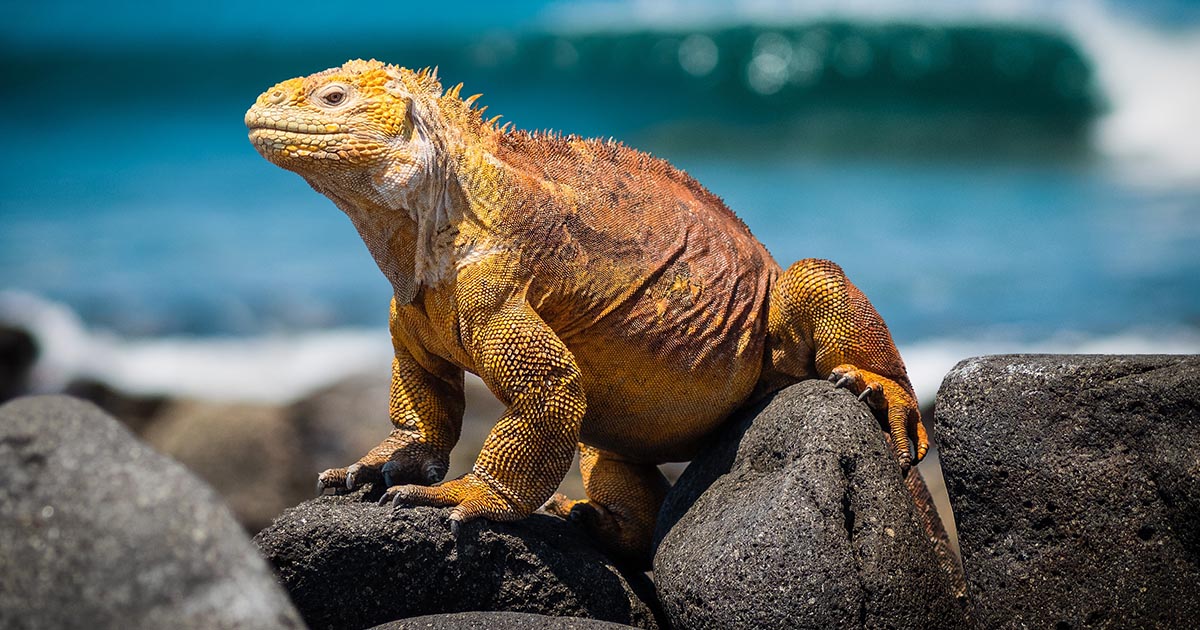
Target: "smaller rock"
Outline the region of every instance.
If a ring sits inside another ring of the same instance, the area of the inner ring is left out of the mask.
[[[144,629],[302,628],[298,614],[249,540],[214,492],[177,464],[138,441],[121,424],[92,405],[66,396],[20,398],[0,408],[0,521],[0,628],[118,628]]]
[[[140,437],[153,422],[161,411],[169,405],[170,400],[166,395],[144,394],[134,394],[120,390],[102,381],[92,378],[80,378],[69,382],[62,393],[91,402],[119,420]]]
[[[329,468],[344,467],[352,464],[387,437],[393,426],[388,418],[390,379],[390,369],[349,376],[305,395],[287,407],[286,413],[306,454],[310,468],[303,476],[311,487],[320,472]]]
[[[23,393],[28,385],[28,377],[38,355],[37,343],[29,332],[21,328],[0,324],[0,403]]]
[[[360,628],[407,617],[465,611],[505,611],[606,620],[646,628],[658,627],[652,609],[639,595],[653,598],[653,589],[643,574],[626,578],[592,545],[584,531],[557,517],[538,514],[514,523],[498,523],[480,519],[464,524],[456,541],[450,534],[447,509],[420,507],[396,509],[375,504],[372,496],[361,491],[347,495],[318,497],[287,511],[254,539],[275,568],[307,623],[314,628]]]
[[[674,628],[959,628],[969,625],[961,600],[961,579],[931,541],[933,511],[926,493],[922,498],[925,509],[918,509],[873,414],[851,394],[824,381],[810,380],[796,384],[733,419],[708,449],[695,459],[670,492],[659,518],[654,566],[656,584],[664,612]],[[914,473],[909,481],[924,485]]]
[[[555,617],[525,613],[505,612],[467,612],[460,613],[422,616],[390,622],[375,627],[370,630],[618,630],[632,627],[611,622],[573,617]]]

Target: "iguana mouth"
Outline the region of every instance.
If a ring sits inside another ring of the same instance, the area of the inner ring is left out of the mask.
[[[320,125],[305,123],[282,123],[269,124],[259,123],[248,126],[249,132],[266,131],[272,131],[291,134],[309,136],[341,135],[347,132],[339,126],[335,125]]]

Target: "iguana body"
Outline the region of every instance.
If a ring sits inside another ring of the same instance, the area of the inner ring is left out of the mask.
[[[339,68],[281,83],[262,95],[245,116],[252,143],[269,161],[301,175],[349,216],[394,289],[390,327],[395,349],[390,411],[395,430],[382,444],[349,468],[322,472],[318,487],[342,487],[383,480],[397,503],[451,506],[452,525],[480,516],[498,520],[521,519],[548,501],[579,448],[588,501],[551,500],[551,510],[580,516],[613,550],[644,557],[667,484],[656,464],[690,459],[710,433],[742,404],[801,379],[830,377],[860,394],[885,418],[903,466],[910,464],[910,434],[919,460],[928,445],[905,368],[880,317],[834,263],[810,258],[783,271],[722,201],[670,164],[617,143],[508,130],[488,120],[453,88],[444,92],[433,73],[353,60]],[[462,423],[464,370],[477,373],[508,409],[492,430],[470,474],[435,486],[442,477]]]

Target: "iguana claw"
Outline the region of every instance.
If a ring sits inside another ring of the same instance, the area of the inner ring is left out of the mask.
[[[345,486],[346,490],[353,490],[356,486],[356,477],[362,469],[362,465],[357,463],[350,466],[346,469]]]
[[[881,414],[881,421],[885,424],[901,467],[904,471],[924,458],[929,446],[927,434],[920,420],[920,414],[910,388],[902,386],[894,380],[849,364],[844,364],[833,368],[828,380],[835,383],[835,387],[844,387],[853,392],[873,410]]]
[[[835,374],[831,375],[830,380],[835,382],[834,383],[835,388],[842,388],[846,387],[852,383],[853,379],[849,376],[843,375],[839,378],[835,378],[840,375]]]

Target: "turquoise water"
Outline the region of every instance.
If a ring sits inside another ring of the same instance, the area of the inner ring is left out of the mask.
[[[335,328],[383,326],[389,290],[346,218],[299,179],[262,161],[246,140],[241,114],[273,82],[363,56],[414,66],[437,64],[447,85],[458,81],[517,126],[614,137],[673,161],[725,199],[783,264],[811,255],[837,260],[874,301],[902,345],[999,337],[1029,343],[1065,336],[1184,335],[1177,351],[1193,351],[1200,301],[1200,141],[1191,103],[1200,104],[1200,41],[1186,5],[1093,5],[1081,15],[1031,14],[1019,20],[989,16],[802,15],[778,8],[775,18],[709,10],[703,23],[690,23],[685,9],[641,15],[639,2],[572,5],[532,3],[505,14],[481,11],[473,21],[394,14],[329,27],[293,19],[279,23],[230,11],[147,10],[118,3],[106,12],[63,5],[18,9],[0,49],[7,89],[0,110],[8,124],[0,165],[0,291],[29,293],[66,306],[90,329],[132,338],[288,334]],[[411,37],[393,37],[379,20],[415,23]]]

